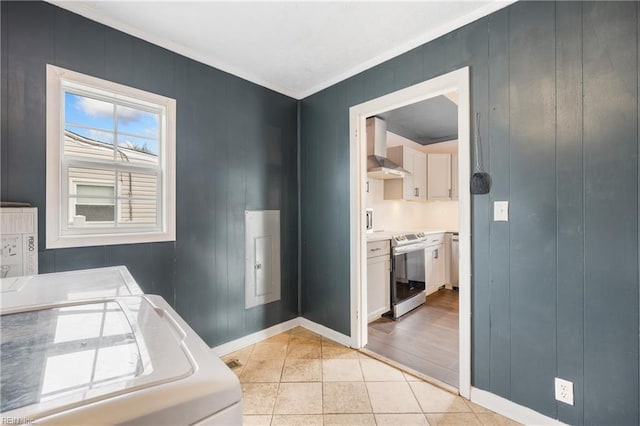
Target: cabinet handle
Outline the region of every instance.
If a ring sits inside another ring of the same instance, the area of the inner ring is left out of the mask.
[[[373,251],[371,252],[383,250],[380,248],[374,248],[370,250]]]
[[[434,259],[438,259],[439,255],[439,249],[435,249],[433,253],[433,257]]]
[[[414,196],[418,197],[419,195],[419,188],[415,187],[417,188],[414,188]]]
[[[366,191],[367,193],[371,192],[369,190],[369,182],[367,179],[366,184]]]

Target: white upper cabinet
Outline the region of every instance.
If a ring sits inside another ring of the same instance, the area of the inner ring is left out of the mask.
[[[427,201],[427,175],[426,164],[427,156],[424,152],[414,151],[414,183],[414,190],[417,194],[417,201]]]
[[[452,200],[452,155],[447,153],[443,154],[428,154],[427,161],[427,170],[428,174],[427,181],[428,190],[427,194],[429,200]]]
[[[389,179],[384,181],[384,199],[388,200],[401,199],[412,201],[426,201],[427,197],[426,160],[426,154],[405,146],[395,146],[387,149],[387,157],[411,173],[411,175],[396,179]]]

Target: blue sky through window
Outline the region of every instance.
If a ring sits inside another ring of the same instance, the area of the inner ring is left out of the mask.
[[[130,148],[139,149],[151,154],[157,155],[159,147],[159,115],[124,106],[116,105],[114,118],[114,104],[75,94],[66,91],[65,96],[65,129],[85,137],[107,144],[113,144],[116,119],[118,132],[118,145]]]

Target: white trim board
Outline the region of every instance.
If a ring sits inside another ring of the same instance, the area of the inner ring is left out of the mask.
[[[275,325],[266,329],[261,330],[229,342],[211,348],[217,356],[223,356],[253,344],[260,342],[276,335],[282,333],[299,326],[303,327],[324,337],[349,347],[351,338],[345,335],[319,324],[302,317],[297,317],[292,319]]]
[[[564,423],[552,418],[546,416],[531,409],[499,396],[490,392],[473,387],[471,387],[471,401],[476,404],[484,407],[522,424],[529,425],[564,425]]]
[[[366,193],[364,189],[366,184],[366,118],[378,114],[418,102],[454,91],[458,93],[458,180],[461,189],[465,187],[464,182],[470,181],[470,105],[469,68],[465,67],[351,107],[349,111],[350,175],[350,246],[351,346],[355,348],[363,348],[367,342],[367,300],[366,277],[367,272],[366,247],[367,242],[364,227],[364,207],[366,203]],[[458,202],[459,246],[459,328],[459,394],[468,399],[470,395],[471,381],[471,193],[460,189]]]
[[[300,317],[297,317],[290,320],[275,325],[266,329],[261,330],[237,339],[211,348],[217,356],[223,356],[243,348],[292,329],[300,325]]]
[[[348,347],[351,347],[351,337],[345,335],[327,327],[314,322],[303,317],[299,317],[301,326],[326,338],[334,341]]]

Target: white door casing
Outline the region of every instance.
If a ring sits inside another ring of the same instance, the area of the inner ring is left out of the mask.
[[[465,67],[426,81],[363,103],[350,108],[350,269],[351,311],[351,346],[359,349],[367,344],[367,309],[366,286],[367,272],[365,220],[366,192],[366,118],[381,113],[455,91],[458,93],[458,131],[459,141],[457,181],[462,183],[470,181],[470,111],[469,68]],[[459,329],[459,394],[466,398],[470,398],[471,384],[471,200],[469,190],[459,191]]]

